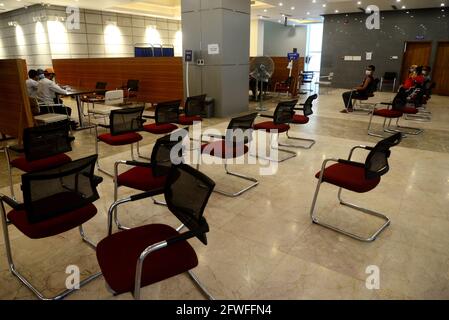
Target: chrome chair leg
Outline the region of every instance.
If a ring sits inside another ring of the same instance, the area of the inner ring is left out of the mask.
[[[6,147],[2,150],[4,150],[7,164],[9,181],[9,184],[11,196],[13,200],[16,200],[14,189],[12,174],[12,170],[10,162],[10,158],[9,154],[8,147]]]
[[[338,199],[340,204],[359,211],[376,217],[380,218],[385,221],[384,223],[377,231],[367,238],[358,235],[347,231],[326,223],[322,222],[318,218],[315,213],[315,209],[318,196],[322,182],[322,175],[318,182],[316,190],[314,196],[310,212],[310,215],[313,223],[324,227],[340,233],[360,241],[365,242],[373,242],[379,235],[382,232],[390,225],[390,219],[384,215],[380,213],[349,203],[343,200],[341,196],[342,189],[340,187],[338,194]]]
[[[187,272],[193,282],[197,285],[200,290],[205,296],[208,300],[215,300],[215,299],[212,295],[207,289],[199,280],[197,276],[190,270]]]
[[[79,289],[74,288],[72,289],[67,289],[61,292],[56,295],[51,297],[47,297],[30,283],[29,280],[17,271],[13,262],[11,246],[8,229],[8,224],[6,218],[6,214],[3,202],[0,205],[0,213],[2,218],[3,232],[6,250],[8,262],[9,269],[12,274],[19,279],[19,281],[23,284],[41,300],[60,300],[73,293]],[[80,288],[85,285],[89,283],[97,278],[103,274],[99,272],[86,278],[79,283]],[[80,232],[83,239],[87,243],[95,248],[95,245],[88,240],[85,236],[82,230],[82,226],[80,226]]]
[[[257,179],[241,174],[229,171],[228,166],[228,165],[225,161],[224,167],[227,174],[233,176],[249,181],[253,183],[246,187],[240,190],[233,193],[218,189],[215,189],[214,192],[221,194],[228,197],[237,197],[255,187],[260,183]]]
[[[291,140],[296,140],[306,142],[310,143],[309,144],[304,146],[305,145],[297,145],[291,144],[279,143],[280,146],[287,147],[297,148],[306,149],[310,149],[315,145],[316,141],[312,139],[309,139],[297,137],[293,137],[289,135],[289,131],[287,131],[286,134],[287,138]]]
[[[401,126],[399,124],[399,119],[400,121],[399,117],[396,121],[395,127],[394,125],[392,128],[391,123],[391,118],[390,121],[387,128],[386,127],[387,132],[394,132],[394,133],[398,132],[403,133],[409,135],[419,135],[423,133],[425,131],[422,129],[413,127]]]
[[[276,158],[262,156],[257,154],[252,156],[272,162],[275,162],[280,163],[298,156],[297,155],[297,153],[290,150],[280,148],[276,146],[273,146],[273,143],[272,134],[270,134],[270,144],[269,142],[270,148],[270,154],[272,150],[280,151],[284,153],[288,154],[288,156],[284,158],[280,159]],[[276,134],[277,140],[279,137],[279,133]],[[280,145],[279,142],[278,145]]]
[[[140,149],[140,144],[141,143],[137,142],[137,153],[138,157],[143,159],[151,161],[151,158],[143,156],[142,154],[141,156]]]

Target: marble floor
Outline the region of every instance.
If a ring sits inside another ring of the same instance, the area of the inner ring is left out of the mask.
[[[378,139],[367,136],[368,115],[362,113],[342,114],[341,89],[320,96],[309,125],[293,127],[292,134],[314,139],[318,142],[311,150],[291,149],[297,152],[297,157],[280,164],[276,176],[259,176],[259,169],[268,164],[236,165],[232,169],[257,177],[261,184],[240,197],[233,199],[213,193],[205,212],[210,228],[208,236],[209,244],[205,246],[195,239],[190,242],[198,252],[199,265],[194,271],[204,284],[217,299],[449,299],[449,97],[434,96],[428,107],[433,112],[433,121],[429,123],[403,122],[426,129],[423,135],[404,139],[401,145],[393,149],[390,161],[391,171],[384,177],[378,188],[367,194],[343,193],[345,198],[386,214],[392,221],[391,225],[374,243],[362,243],[311,223],[309,212],[316,183],[314,176],[325,158],[345,158],[352,146],[360,144],[374,145]],[[16,267],[47,295],[52,295],[65,288],[66,266],[75,265],[80,268],[82,277],[99,271],[94,251],[82,242],[76,229],[44,240],[29,240],[12,226],[10,232]],[[348,229],[367,235],[381,225],[381,221],[341,207],[337,201],[337,188],[323,184],[317,208],[320,217]],[[177,226],[177,221],[164,207],[156,206],[150,201],[142,201],[121,207],[121,217],[125,225],[136,226],[157,222]],[[182,275],[142,289],[142,299],[174,299],[187,300],[204,298],[186,276]],[[101,199],[96,202],[98,215],[84,226],[87,233],[96,243],[106,235],[106,212],[112,201],[113,182],[106,176],[99,188]],[[0,299],[35,299],[34,295],[9,273],[2,234],[0,240]],[[131,293],[114,297],[107,291],[104,280],[101,276],[66,299],[132,299]],[[245,185],[241,181],[225,175],[222,167],[217,165],[202,165],[201,170],[210,176],[220,187],[233,190]],[[76,139],[71,157],[76,158],[94,153],[94,136],[87,131],[75,133]],[[100,156],[103,167],[112,168],[114,161],[130,158],[128,148],[100,146]],[[367,267],[378,266],[380,278],[379,290],[366,289]],[[0,154],[0,193],[9,194],[5,160]],[[205,120],[203,128],[211,127],[224,130],[229,119],[214,119]],[[145,134],[143,151],[149,154],[156,137]],[[392,100],[392,93],[378,93],[372,101],[377,102]],[[14,171],[15,191],[20,194],[20,172]],[[275,97],[265,104],[272,109],[279,98]],[[131,190],[120,189],[120,196],[131,194]],[[363,161],[365,154],[360,152],[356,158]]]

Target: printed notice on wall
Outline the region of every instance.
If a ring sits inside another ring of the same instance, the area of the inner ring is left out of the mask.
[[[372,60],[372,57],[373,53],[371,52],[366,52],[366,60]]]
[[[208,47],[208,54],[211,55],[218,55],[219,53],[219,45],[217,44],[209,44]]]

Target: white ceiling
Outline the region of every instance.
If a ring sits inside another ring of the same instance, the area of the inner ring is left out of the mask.
[[[257,0],[253,2],[252,13],[253,18],[263,16],[272,21],[276,21],[283,20],[282,14],[288,15],[290,19],[304,20],[305,19],[312,19],[320,20],[320,15],[327,14],[337,13],[359,12],[358,7],[365,7],[371,5],[377,5],[382,10],[392,10],[392,5],[396,5],[400,9],[403,5],[408,9],[439,7],[443,3],[449,6],[449,0],[362,0],[360,6],[357,0]],[[180,19],[180,4],[181,0],[97,0],[95,1],[87,0],[0,0],[0,13],[35,4],[44,2],[49,4],[66,6],[71,5],[75,5],[81,8],[128,13],[140,14],[170,18],[175,19]],[[282,2],[282,6],[278,5]]]

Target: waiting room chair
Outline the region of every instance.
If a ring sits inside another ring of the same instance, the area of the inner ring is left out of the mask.
[[[153,119],[156,121],[154,123],[143,126],[143,131],[153,134],[158,135],[165,135],[170,133],[178,129],[177,123],[179,123],[179,116],[180,110],[181,100],[176,100],[174,101],[163,102],[157,104],[154,116],[142,116],[146,119]],[[139,143],[137,147],[138,156],[143,159],[152,160],[147,157],[141,155]]]
[[[259,155],[257,157],[267,160],[275,162],[283,162],[289,159],[296,157],[297,153],[286,149],[282,149],[275,145],[279,140],[279,135],[282,133],[287,133],[290,129],[290,123],[292,123],[295,112],[294,109],[296,107],[298,100],[288,101],[280,102],[277,106],[275,110],[274,115],[266,115],[262,114],[259,116],[272,119],[272,121],[268,121],[260,123],[255,124],[253,129],[264,131],[268,134],[269,138],[269,143],[270,155],[273,150],[277,151],[281,151],[288,154],[287,157],[280,160],[278,158],[266,157]]]
[[[190,126],[194,124],[194,122],[202,122],[202,114],[204,110],[205,106],[205,100],[208,95],[199,95],[197,96],[188,97],[185,103],[184,109],[179,112],[183,113],[179,115],[178,122],[181,125],[186,125]]]
[[[382,214],[345,201],[341,196],[343,189],[358,193],[365,193],[374,189],[379,185],[382,176],[386,174],[389,170],[388,159],[391,153],[390,149],[400,143],[402,138],[401,134],[399,133],[381,141],[374,147],[363,146],[363,145],[352,148],[348,160],[336,159],[325,159],[322,165],[321,171],[316,174],[318,181],[310,212],[312,222],[358,240],[366,242],[373,242],[378,236],[390,223],[390,219]],[[328,183],[339,187],[338,196],[339,204],[379,218],[385,221],[377,231],[367,238],[342,229],[333,225],[323,222],[316,216],[315,209],[320,189],[322,183]],[[358,149],[364,149],[370,151],[365,163],[355,162],[351,161],[354,151]],[[333,165],[327,166],[329,162],[336,162]]]
[[[144,106],[138,107],[119,109],[111,111],[109,118],[109,125],[98,124],[95,128],[96,135],[95,146],[96,153],[99,154],[99,141],[103,142],[110,146],[119,146],[130,145],[131,149],[131,159],[134,160],[134,150],[133,145],[144,138],[137,132],[143,130],[144,119],[143,121],[142,116],[144,110]],[[113,178],[113,174],[101,168],[100,165],[99,160],[97,160],[97,167],[99,171]],[[109,133],[98,134],[98,127],[109,129]]]
[[[118,201],[118,191],[119,187],[125,187],[145,192],[161,190],[161,194],[163,194],[163,189],[165,184],[169,169],[172,165],[182,163],[183,155],[183,147],[179,148],[178,159],[172,159],[172,152],[173,148],[181,146],[188,133],[188,129],[182,129],[176,140],[172,139],[171,135],[167,135],[157,140],[152,151],[150,163],[134,161],[118,161],[115,163],[114,180],[114,202]],[[118,228],[122,230],[130,229],[121,224],[118,218],[117,209],[114,213],[114,220]],[[120,174],[119,175],[119,166],[127,166],[132,168]],[[155,204],[166,205],[166,204],[153,199]]]
[[[308,92],[313,92],[312,86],[314,75],[314,71],[302,71],[301,74],[301,85],[309,85],[309,89],[305,90],[307,91],[303,91],[299,92],[302,94],[306,94]]]
[[[375,105],[376,104],[363,102],[363,101],[367,101],[375,96],[375,92],[377,92],[379,85],[380,79],[376,78],[373,83],[367,91],[367,95],[363,97],[352,98],[353,104],[353,110],[356,111],[361,111],[370,112]]]
[[[274,88],[274,92],[279,94],[280,96],[280,93],[286,93],[287,95],[287,97],[290,93],[292,87],[294,87],[295,83],[293,77],[288,77],[285,81],[277,82],[275,84]]]
[[[203,215],[206,205],[215,185],[213,181],[200,172],[184,164],[177,166],[173,166],[168,176],[166,184],[163,190],[169,211],[179,219],[182,225],[176,229],[164,224],[151,224],[112,234],[112,218],[114,210],[123,203],[136,201],[150,197],[155,193],[149,192],[131,196],[125,201],[119,201],[113,204],[109,210],[109,236],[102,240],[97,247],[97,259],[107,284],[112,292],[116,295],[128,292],[133,293],[135,299],[140,299],[141,288],[186,272],[201,290],[209,299],[213,299],[212,295],[205,288],[191,270],[198,265],[198,259],[194,249],[187,240],[197,237],[203,244],[207,244],[206,234],[210,229]],[[185,232],[180,232],[185,228],[189,229]]]
[[[397,73],[395,72],[385,72],[384,76],[381,77],[380,84],[380,89],[379,89],[382,93],[382,91],[384,84],[391,84],[392,86],[392,92],[395,92],[397,79]]]
[[[132,99],[136,99],[138,97],[139,85],[140,81],[139,80],[135,80],[131,79],[127,81],[127,84],[125,89],[124,87],[125,93],[125,99],[128,101]]]
[[[215,189],[216,192],[228,197],[235,197],[239,196],[258,185],[260,183],[256,179],[242,174],[229,171],[228,166],[228,160],[237,158],[243,156],[249,152],[248,144],[252,141],[253,125],[258,113],[253,113],[231,119],[227,129],[225,136],[208,134],[201,137],[202,142],[204,137],[212,138],[212,141],[208,141],[201,146],[201,154],[223,159],[224,167],[227,174],[242,179],[252,182],[250,185],[238,191],[234,192],[225,191],[220,189]],[[197,170],[200,167],[199,160]]]
[[[96,188],[102,179],[94,175],[95,164],[97,155],[73,161],[52,169],[31,173],[27,173],[22,176],[22,187],[24,203],[20,204],[13,199],[0,194],[0,211],[3,228],[3,233],[6,252],[10,272],[15,276],[41,300],[62,299],[78,289],[68,289],[50,298],[45,297],[42,292],[32,285],[30,281],[16,269],[13,259],[9,230],[9,226],[13,225],[26,236],[31,239],[42,239],[61,234],[74,228],[78,228],[83,241],[95,249],[95,244],[85,236],[83,225],[97,214],[97,209],[93,204],[99,197]],[[80,287],[85,285],[101,275],[101,273],[96,273],[79,282]],[[5,203],[13,209],[6,213]]]
[[[23,140],[24,156],[19,157],[12,160],[9,153],[10,147],[5,147],[5,152],[8,169],[10,190],[12,198],[15,199],[15,195],[12,178],[12,168],[16,168],[27,173],[31,173],[56,167],[69,162],[73,160],[65,153],[72,151],[71,140],[69,136],[69,126],[67,120],[40,126],[32,127],[24,129],[23,136]]]
[[[317,93],[313,95],[309,96],[305,102],[300,104],[301,108],[294,108],[295,111],[302,111],[304,115],[300,115],[295,113],[291,124],[295,124],[304,125],[309,123],[309,116],[313,114],[313,103],[318,97]],[[289,136],[289,130],[286,133],[288,139],[296,140],[306,142],[309,144],[305,145],[296,145],[281,143],[279,143],[280,146],[291,147],[306,149],[311,149],[316,142],[315,140]]]

